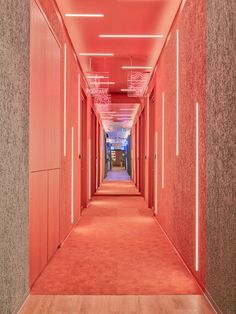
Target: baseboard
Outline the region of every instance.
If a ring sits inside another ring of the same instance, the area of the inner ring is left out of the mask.
[[[24,294],[23,299],[16,307],[14,311],[13,310],[12,314],[18,314],[21,310],[25,304],[29,296],[30,291],[29,290]]]
[[[208,290],[205,288],[204,296],[205,296],[209,303],[212,307],[214,311],[218,314],[223,314],[223,312],[222,312],[217,304],[212,297]]]

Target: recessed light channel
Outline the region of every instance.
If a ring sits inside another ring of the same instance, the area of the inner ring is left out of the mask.
[[[105,56],[114,56],[114,53],[79,53],[80,56],[102,56],[100,57]]]
[[[71,14],[65,14],[66,17],[87,17],[92,18],[90,17],[95,18],[100,17],[104,17],[104,14],[83,14],[71,13],[73,14],[69,13]]]
[[[102,34],[98,36],[101,38],[146,38],[144,39],[151,38],[162,38],[165,36],[160,34],[152,35],[135,34]]]

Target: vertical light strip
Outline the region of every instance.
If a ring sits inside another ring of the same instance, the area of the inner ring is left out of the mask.
[[[196,259],[196,271],[200,270],[199,269],[199,105],[200,104],[196,103],[196,253],[195,251]]]
[[[66,126],[67,112],[67,79],[67,46],[65,43],[64,48],[64,156],[66,156],[66,138],[67,132],[66,133],[67,124]]]
[[[165,114],[165,95],[163,91],[162,96],[162,189],[164,189],[164,143],[165,145],[164,141],[164,137],[165,133],[164,135],[165,127],[164,123],[165,121],[164,122]]]
[[[95,155],[96,159],[96,190],[98,187],[98,132],[99,128],[98,127],[98,119],[96,119],[96,157]]]
[[[72,127],[72,131],[71,144],[71,222],[73,225],[74,219],[74,127]]]
[[[176,154],[178,157],[179,153],[179,30],[177,30],[176,35]]]
[[[80,89],[81,91],[80,87],[81,83],[80,85],[80,74],[78,74],[78,156],[80,155],[81,151],[81,134],[80,136],[81,128],[81,94]]]
[[[147,111],[147,156],[149,156],[149,130],[150,132],[149,128],[150,118],[149,120],[150,116],[149,118],[150,106],[150,94],[148,94],[148,98]]]
[[[89,180],[88,178],[89,186],[89,200],[91,197],[91,139],[89,139],[89,143],[87,144],[89,144],[88,151],[89,165],[88,165],[89,167],[88,172]]]
[[[103,128],[101,124],[100,133],[100,181],[99,185],[102,182],[103,178],[103,149],[104,145],[103,138]]]
[[[156,152],[155,157],[156,155],[155,172],[155,212],[157,215],[158,201],[158,134],[156,130],[155,135],[155,140]]]

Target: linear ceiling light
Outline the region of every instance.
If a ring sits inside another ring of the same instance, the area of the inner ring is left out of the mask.
[[[105,85],[113,85],[116,83],[114,82],[90,82],[91,84],[95,84],[102,85],[100,84]]]
[[[129,89],[121,89],[122,92],[135,92],[135,90]]]
[[[100,114],[112,114],[117,112],[109,111],[102,111],[104,112],[100,111],[102,112],[98,111]]]
[[[79,53],[80,56],[114,56],[114,53]]]
[[[96,75],[91,76],[93,75],[89,76],[91,75],[87,76],[87,78],[92,79],[107,79],[110,77],[106,76],[102,76]]]
[[[132,112],[131,114],[126,113],[128,114],[123,113],[125,114],[121,113],[116,113],[118,114],[114,114],[111,116],[118,116],[120,117],[123,116],[121,117],[126,116],[132,117],[133,116]]]
[[[104,17],[104,14],[65,14],[66,17]]]
[[[125,109],[120,109],[120,111],[132,111],[136,110],[136,108],[128,109],[130,108],[123,108]]]
[[[138,34],[140,35],[130,34],[102,34],[98,36],[101,38],[162,38],[165,36],[160,34],[156,35],[146,35]]]
[[[152,67],[150,66],[122,66],[122,69],[152,69]]]

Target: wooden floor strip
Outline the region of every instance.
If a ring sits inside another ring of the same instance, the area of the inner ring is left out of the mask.
[[[147,296],[42,296],[30,295],[23,308],[18,314],[99,314],[176,314],[211,314],[215,313],[203,295],[169,295]]]

